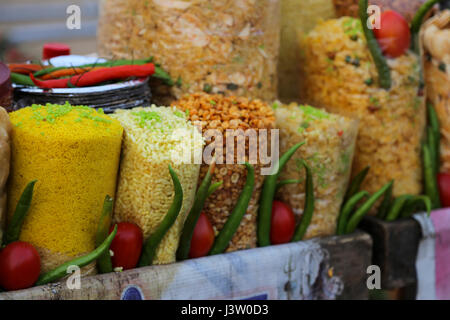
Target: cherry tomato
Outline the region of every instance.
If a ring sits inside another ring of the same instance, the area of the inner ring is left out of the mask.
[[[391,58],[395,58],[405,54],[410,46],[411,40],[411,35],[408,23],[403,16],[396,12],[391,10],[389,10],[382,13],[380,19],[380,29],[373,29],[375,35],[382,50],[383,54]]]
[[[195,227],[191,241],[191,244],[189,254],[189,258],[196,258],[206,256],[210,250],[215,240],[215,236],[213,228],[207,216],[202,211]]]
[[[271,244],[278,244],[287,243],[291,240],[293,236],[295,231],[295,227],[296,223],[294,214],[290,207],[282,202],[274,200],[272,208],[271,225],[270,233],[271,239]]]
[[[17,241],[9,244],[0,252],[0,286],[7,290],[17,290],[31,287],[37,280],[41,271],[40,266],[40,257],[36,249],[29,243],[21,241]]]
[[[439,173],[437,179],[438,177],[438,182],[440,198],[441,201],[442,207],[450,207],[450,174],[446,173]]]
[[[125,222],[121,222],[117,224],[117,233],[112,242],[110,248],[114,255],[111,257],[113,268],[118,268],[122,267],[125,270],[135,268],[138,262],[141,254],[143,243],[143,234],[141,229],[136,224]],[[114,230],[114,225],[110,229],[110,233]]]

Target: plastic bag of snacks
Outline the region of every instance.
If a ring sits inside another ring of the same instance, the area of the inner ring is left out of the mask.
[[[447,9],[439,13],[425,23],[421,31],[421,37],[425,53],[424,64],[426,86],[427,88],[427,99],[435,109],[439,119],[441,130],[441,168],[442,172],[450,172],[450,120],[449,116],[450,108],[450,10]]]
[[[306,234],[306,238],[333,235],[336,230],[336,224],[340,209],[350,178],[353,157],[358,129],[358,121],[336,115],[308,106],[298,105],[294,103],[289,105],[275,106],[276,125],[280,130],[280,154],[284,153],[294,145],[300,142],[306,142],[286,165],[280,176],[280,180],[297,180],[304,181],[306,175],[302,164],[302,160],[306,161],[313,173],[315,205],[313,218]],[[281,187],[277,194],[278,198],[290,206],[298,218],[300,218],[304,207],[305,195],[304,182]]]
[[[174,195],[174,189],[168,166],[171,165],[179,178],[183,191],[183,201],[180,213],[174,224],[163,238],[156,252],[154,264],[162,264],[174,262],[176,252],[185,218],[193,203],[199,174],[200,164],[195,164],[190,157],[186,163],[177,163],[180,158],[175,152],[187,146],[187,155],[194,155],[196,151],[201,153],[203,142],[201,135],[186,119],[186,115],[174,108],[153,106],[146,108],[136,108],[129,110],[117,110],[112,116],[121,122],[125,130],[125,136],[123,146],[123,153],[120,166],[120,173],[113,218],[117,222],[123,221],[136,223],[143,231],[144,239],[148,238],[156,229],[166,215],[172,203]]]
[[[273,111],[268,105],[258,100],[251,100],[241,97],[224,97],[220,95],[193,94],[187,95],[172,104],[184,112],[188,109],[189,118],[195,125],[201,127],[206,140],[211,133],[221,133],[223,145],[216,145],[220,142],[213,135],[214,140],[208,143],[207,148],[212,146],[223,147],[222,156],[222,164],[217,164],[212,179],[213,184],[222,181],[222,186],[207,199],[203,210],[210,220],[216,232],[221,230],[237,202],[246,181],[246,169],[244,165],[238,164],[239,140],[230,135],[241,130],[245,133],[248,129],[256,131],[258,142],[258,150],[271,150],[270,139],[270,129],[274,128],[275,122]],[[262,186],[265,176],[260,174],[263,166],[260,152],[255,158],[255,184],[253,194],[246,213],[239,227],[226,250],[226,252],[256,247],[256,231],[258,204]],[[251,156],[250,143],[245,142],[244,157],[247,162]],[[200,182],[207,172],[209,165],[203,164],[200,170]],[[233,149],[227,149],[226,145],[230,138],[237,140]],[[267,140],[261,138],[259,129],[267,129]],[[232,156],[230,151],[234,152],[231,164],[225,159]]]
[[[7,112],[0,106],[0,239],[2,239],[3,233],[4,224],[6,215],[6,208],[7,196],[5,187],[9,175],[10,165],[10,142],[11,126],[9,118]]]
[[[106,57],[136,59],[152,56],[177,81],[177,85],[171,87],[170,93],[178,98],[184,93],[200,92],[225,93],[269,100],[275,99],[277,92],[277,61],[279,45],[279,0],[192,0],[188,1],[174,0],[101,0],[100,5],[100,13],[98,34],[99,54]],[[156,90],[155,95],[166,93]]]
[[[281,101],[297,101],[300,97],[298,83],[302,80],[301,73],[303,62],[303,48],[298,46],[298,38],[302,37],[315,27],[318,21],[335,17],[335,12],[332,0],[282,0],[281,11],[282,18],[281,21],[280,46],[278,73],[278,79],[279,85],[278,90]]]
[[[388,10],[393,10],[401,14],[405,17],[407,21],[411,21],[415,13],[420,6],[428,0],[369,0],[369,5],[377,5],[381,7],[382,12]],[[358,0],[331,0],[334,2],[336,13],[338,17],[345,16],[358,17]]]
[[[46,106],[36,105],[18,110],[9,114],[13,127],[11,138],[12,144],[11,169],[8,187],[8,218],[11,219],[20,196],[26,185],[33,180],[37,180],[30,209],[24,222],[20,236],[20,240],[31,243],[37,250],[41,258],[41,271],[46,272],[74,258],[92,251],[95,247],[95,237],[106,194],[113,197],[115,193],[123,130],[119,122],[86,106],[57,105],[47,104]],[[85,273],[93,273],[95,264],[86,267]]]
[[[325,108],[330,112],[361,120],[353,166],[353,175],[359,172],[367,166],[371,167],[369,174],[363,184],[362,189],[372,193],[378,190],[391,180],[395,180],[394,195],[407,194],[419,194],[422,190],[422,169],[420,148],[425,129],[426,111],[423,95],[419,89],[420,75],[420,58],[409,50],[395,59],[386,59],[392,78],[392,86],[388,91],[379,87],[378,74],[366,41],[360,20],[348,17],[321,22],[305,39],[306,56],[304,97],[309,104]]]

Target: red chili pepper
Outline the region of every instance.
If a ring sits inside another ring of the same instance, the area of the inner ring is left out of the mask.
[[[37,79],[31,74],[30,76],[35,85],[41,88],[45,88],[49,89],[54,88],[65,88],[69,87],[69,84],[76,87],[83,87],[90,86],[111,80],[122,79],[133,77],[147,77],[153,74],[155,70],[155,65],[152,63],[141,65],[125,65],[112,67],[90,71],[80,75],[73,76],[69,78],[42,81]]]
[[[342,136],[344,132],[342,130],[338,132],[338,136],[341,137]]]

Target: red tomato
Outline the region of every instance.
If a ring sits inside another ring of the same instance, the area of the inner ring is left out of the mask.
[[[191,244],[189,254],[189,258],[196,258],[206,256],[210,250],[215,240],[215,236],[213,228],[207,216],[202,211],[195,227],[191,241]]]
[[[438,177],[438,182],[440,198],[441,201],[442,207],[450,207],[450,174],[446,173],[439,173],[437,179]]]
[[[272,208],[271,225],[270,233],[271,239],[271,244],[278,244],[287,243],[291,240],[293,236],[295,231],[295,227],[296,223],[294,214],[290,207],[282,202],[274,200]]]
[[[30,243],[19,241],[8,244],[0,253],[0,286],[7,290],[17,290],[31,287],[38,279],[40,272],[40,257],[36,249]]]
[[[383,52],[383,54],[391,58],[395,58],[404,54],[410,46],[411,40],[411,35],[408,23],[403,16],[396,12],[391,10],[389,10],[382,13],[380,19],[381,22],[380,29],[373,29],[374,33]]]
[[[111,257],[113,268],[123,268],[123,270],[131,269],[136,267],[140,257],[143,244],[143,234],[141,229],[136,224],[125,222],[121,222],[117,224],[117,233],[112,242],[110,248],[114,255]],[[110,229],[110,233],[114,230],[114,225]]]

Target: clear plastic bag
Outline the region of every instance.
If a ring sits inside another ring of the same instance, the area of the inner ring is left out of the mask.
[[[315,202],[313,218],[306,234],[306,238],[321,236],[327,236],[335,234],[336,224],[350,177],[356,139],[358,132],[358,121],[328,113],[324,111],[308,106],[299,106],[295,103],[287,106],[279,106],[275,111],[277,128],[280,128],[280,155],[285,152],[294,145],[300,142],[306,142],[286,165],[280,176],[280,180],[300,180],[300,183],[283,186],[278,193],[278,198],[290,205],[299,220],[303,213],[305,198],[305,190],[304,181],[306,176],[302,161],[306,161],[311,169],[313,177]]]
[[[201,91],[251,97],[270,101],[275,99],[277,92],[277,64],[279,44],[279,0],[191,0],[187,1],[175,0],[101,0],[98,33],[99,54],[103,57],[136,59],[153,56],[156,62],[169,72],[174,80],[181,79],[168,91],[156,89],[156,94],[169,94],[177,98],[186,93],[192,93]]]
[[[426,112],[423,91],[419,90],[420,78],[420,58],[410,51],[399,57],[387,61],[391,71],[392,87],[388,90],[381,89],[378,84],[378,74],[363,34],[360,20],[348,17],[321,22],[305,39],[306,56],[304,97],[307,102],[318,107],[322,107],[330,112],[361,120],[353,166],[353,175],[370,165],[370,171],[361,188],[373,194],[391,180],[395,180],[394,195],[409,194],[420,194],[422,190],[422,165],[420,149],[422,139],[425,133]]]
[[[279,98],[284,102],[298,101],[299,97],[299,84],[302,80],[300,73],[303,62],[303,48],[298,46],[298,37],[302,37],[312,29],[314,28],[318,21],[335,17],[334,5],[332,0],[282,0],[281,13],[282,18],[281,23],[280,43],[278,83],[279,81]]]

